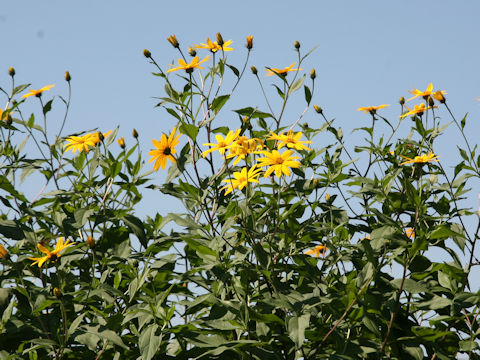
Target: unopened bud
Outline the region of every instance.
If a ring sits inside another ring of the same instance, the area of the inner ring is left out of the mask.
[[[171,36],[167,38],[168,42],[175,48],[179,48],[179,43],[175,35],[171,35]]]
[[[197,56],[195,55],[197,54],[195,49],[191,47],[189,47],[188,50],[189,55],[193,57]]]
[[[400,105],[402,105],[402,107],[405,103],[405,98],[402,96],[399,100]]]
[[[98,131],[97,134],[100,141],[103,142],[104,138],[105,138],[103,134],[101,133],[103,132]]]
[[[11,77],[13,77],[15,74],[15,69],[13,67],[9,67],[8,72]]]
[[[53,292],[54,296],[58,299],[60,299],[63,295],[60,289],[56,287],[53,290]]]
[[[17,102],[14,98],[12,101],[12,105],[14,106],[17,105]]]
[[[434,102],[433,98],[429,97],[428,98],[428,106],[432,107],[433,105],[434,107]]]
[[[323,109],[317,105],[313,105],[314,108],[317,113],[321,114],[323,113]]]
[[[92,236],[88,236],[86,240],[86,242],[89,248],[92,249],[95,247],[96,243],[95,244],[95,240]]]
[[[254,36],[250,35],[248,37],[247,35],[246,42],[246,46],[248,50],[251,50],[253,47],[253,37]]]
[[[122,137],[118,139],[117,140],[118,143],[122,149],[125,149],[125,141],[124,137]]]
[[[221,33],[218,32],[216,35],[218,45],[221,47],[223,47],[224,43],[223,37],[222,37]]]
[[[132,131],[132,135],[136,140],[138,137],[138,133],[136,129],[134,128]]]
[[[326,192],[325,197],[326,202],[329,202],[331,198],[331,195],[327,193]]]
[[[5,120],[7,125],[11,125],[13,121],[12,117],[11,116],[9,112],[6,116]]]
[[[66,70],[65,75],[65,80],[68,82],[70,82],[71,78],[71,76],[68,70],[67,72]]]
[[[294,44],[295,49],[299,50],[301,45],[300,45],[299,41],[295,41]]]
[[[257,75],[258,71],[256,67],[252,65],[251,68],[252,73],[255,75]]]
[[[440,91],[435,92],[433,95],[434,98],[438,101],[443,104],[447,101],[446,100],[442,92],[442,91],[438,90]]]
[[[315,69],[312,69],[310,73],[310,77],[313,81],[316,77],[316,73]]]
[[[143,51],[143,55],[147,58],[151,58],[151,53],[148,49],[144,49]]]

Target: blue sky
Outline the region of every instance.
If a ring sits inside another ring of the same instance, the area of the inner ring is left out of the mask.
[[[153,108],[156,103],[153,97],[163,95],[163,83],[150,73],[155,70],[142,55],[142,50],[147,47],[164,68],[179,57],[165,38],[174,33],[184,47],[203,42],[220,31],[226,39],[232,39],[235,52],[227,54],[233,63],[240,64],[245,53],[244,43],[246,35],[254,35],[254,48],[250,61],[263,72],[264,66],[283,68],[296,60],[292,42],[299,40],[304,51],[320,45],[304,64],[305,71],[315,68],[318,75],[313,103],[321,105],[329,118],[336,118],[336,125],[344,127],[348,145],[357,139],[349,133],[353,128],[366,125],[368,117],[355,110],[361,106],[392,104],[381,113],[390,119],[397,120],[399,113],[398,99],[413,88],[425,89],[431,81],[436,88],[448,91],[448,101],[458,119],[468,112],[467,134],[474,145],[480,130],[480,103],[476,99],[480,94],[480,49],[478,45],[480,2],[476,1],[300,1],[247,1],[238,2],[216,1],[201,2],[193,1],[173,2],[151,1],[97,1],[23,0],[0,9],[0,41],[2,48],[0,59],[0,86],[9,87],[8,66],[16,67],[16,83],[32,83],[32,88],[36,89],[48,84],[58,84],[48,95],[66,95],[67,87],[63,78],[65,70],[70,70],[72,77],[73,98],[66,133],[97,128],[108,130],[120,125],[120,135],[133,142],[130,136],[133,126],[139,131],[144,153],[151,148],[151,140],[170,130],[174,123],[161,108]],[[437,153],[447,162],[457,160],[456,145],[462,140],[452,125],[439,141]],[[267,110],[261,96],[252,96],[249,90],[255,83],[249,73],[239,91],[240,101]],[[162,201],[162,196],[157,193],[150,195],[144,212]],[[478,182],[467,202],[471,206],[477,207]],[[310,110],[304,121],[315,122],[319,119]],[[61,122],[60,113],[53,112],[52,124]],[[451,121],[442,109],[438,113],[444,122]],[[54,105],[61,108],[61,101],[55,101]]]

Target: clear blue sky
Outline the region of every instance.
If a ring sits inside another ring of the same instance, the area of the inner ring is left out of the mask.
[[[0,87],[9,86],[8,67],[13,65],[17,72],[17,83],[32,83],[32,88],[36,89],[48,84],[58,84],[48,95],[67,95],[63,72],[68,69],[72,76],[73,98],[66,133],[96,128],[107,130],[120,125],[120,134],[131,142],[130,132],[134,126],[139,131],[144,153],[150,149],[152,137],[159,138],[162,131],[169,131],[173,123],[164,110],[154,107],[155,101],[152,97],[162,95],[164,83],[150,74],[154,69],[142,55],[142,50],[147,47],[164,68],[179,56],[165,39],[174,33],[184,47],[197,44],[221,31],[225,39],[232,39],[235,51],[244,52],[245,36],[254,34],[254,48],[250,62],[263,71],[264,66],[284,67],[296,60],[292,42],[299,40],[304,50],[320,45],[305,64],[305,70],[315,67],[318,75],[313,103],[321,105],[329,117],[338,119],[336,124],[343,127],[348,137],[352,128],[365,125],[366,115],[355,110],[360,106],[392,104],[381,113],[395,121],[399,114],[398,98],[413,88],[424,89],[431,81],[436,88],[448,91],[448,102],[459,119],[468,111],[467,134],[474,145],[480,131],[480,102],[476,101],[480,94],[480,45],[480,2],[476,0],[464,1],[384,1],[225,1],[97,1],[24,0],[1,7],[0,12]],[[452,126],[441,140],[437,151],[443,160],[457,160],[455,142],[460,143],[460,136]],[[151,195],[147,208],[161,202],[161,195],[157,193]],[[263,100],[260,96],[247,99],[257,106],[266,110]],[[469,205],[477,206],[478,185],[473,191]],[[242,56],[228,53],[234,63],[241,63]],[[311,111],[304,120],[319,121]],[[443,121],[449,121],[446,112],[440,111]],[[62,122],[59,114],[49,121]]]

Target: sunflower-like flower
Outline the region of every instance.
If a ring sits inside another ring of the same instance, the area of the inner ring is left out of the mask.
[[[32,96],[40,97],[41,96],[43,92],[48,90],[55,86],[54,84],[52,85],[48,85],[42,88],[37,90],[32,90],[34,89],[29,90],[29,93],[23,95],[22,97],[25,98]]]
[[[307,255],[314,255],[317,259],[321,254],[321,256],[325,256],[327,251],[327,247],[324,245],[319,245],[315,247],[315,248],[307,250],[305,253]]]
[[[258,177],[261,170],[255,165],[248,170],[247,171],[247,167],[242,168],[240,172],[234,172],[233,175],[234,179],[225,179],[221,181],[229,184],[219,189],[222,190],[227,189],[225,196],[231,192],[236,188],[242,190],[250,182],[254,182],[258,183]]]
[[[223,136],[219,134],[216,135],[217,144],[211,143],[206,143],[202,145],[205,146],[211,146],[211,148],[203,152],[202,151],[202,156],[205,158],[207,154],[208,154],[216,150],[222,155],[224,155],[225,151],[229,148],[231,144],[238,136],[241,130],[237,129],[235,132],[231,131],[230,130],[224,139]]]
[[[410,91],[409,92],[414,95],[414,96],[406,100],[409,101],[415,98],[420,97],[426,98],[433,95],[435,93],[433,89],[433,83],[430,83],[425,91],[417,90],[419,89],[414,89]],[[442,94],[446,94],[446,91],[438,91]]]
[[[212,53],[216,53],[218,51],[233,51],[234,49],[228,46],[232,44],[232,40],[225,41],[223,45],[220,45],[217,41],[213,41],[213,43],[208,37],[205,45],[205,43],[200,43],[200,45],[195,45],[195,48],[200,49],[209,49]]]
[[[359,111],[363,111],[366,113],[375,114],[377,110],[390,106],[391,105],[385,104],[383,104],[378,106],[362,107],[360,107],[356,110]]]
[[[176,127],[174,127],[168,139],[164,133],[159,141],[153,139],[152,142],[156,149],[149,152],[148,155],[151,155],[152,157],[149,161],[149,163],[155,160],[154,167],[155,172],[160,168],[165,169],[167,163],[167,159],[169,159],[176,164],[176,160],[173,155],[177,153],[175,147],[179,142],[180,133],[175,138]]]
[[[90,149],[90,147],[95,147],[96,145],[95,139],[92,134],[87,134],[83,136],[71,136],[65,140],[68,142],[64,146],[66,151],[72,150],[72,153],[75,153],[76,151],[83,152],[81,151],[88,153]]]
[[[38,242],[37,247],[42,253],[46,254],[45,256],[36,258],[32,257],[27,258],[34,261],[31,265],[38,264],[38,267],[40,267],[48,260],[53,262],[57,260],[61,256],[60,253],[62,250],[75,244],[68,239],[64,244],[63,237],[60,237],[57,242],[54,250],[50,252],[50,250]]]
[[[278,141],[278,150],[285,146],[296,149],[297,151],[304,150],[310,151],[313,150],[309,148],[304,145],[305,144],[313,143],[310,141],[299,141],[303,134],[301,132],[293,133],[293,130],[289,130],[286,135],[285,133],[275,134],[274,132],[270,132],[271,136],[266,139],[269,140],[274,140]]]
[[[225,157],[228,159],[235,157],[237,157],[233,163],[235,166],[238,162],[246,157],[246,155],[253,153],[257,153],[257,155],[264,145],[260,139],[256,138],[249,139],[247,136],[240,136],[229,146],[229,154]]]
[[[204,68],[199,65],[202,63],[208,60],[209,60],[209,56],[205,57],[203,60],[199,61],[199,57],[195,56],[190,63],[187,64],[182,58],[178,59],[179,66],[170,69],[166,71],[168,72],[166,73],[180,70],[184,70],[188,73],[192,73],[194,68],[202,69]]]
[[[439,161],[437,156],[431,151],[427,154],[423,154],[418,156],[416,156],[412,159],[401,155],[404,159],[408,160],[400,164],[401,165],[410,164],[408,163],[419,164],[424,164],[433,161]]]
[[[425,111],[433,108],[437,108],[437,106],[430,107],[429,105],[428,107],[423,103],[419,104],[421,105],[415,105],[413,109],[411,109],[405,106],[406,109],[410,111],[406,112],[399,117],[402,118],[411,115],[418,114],[422,115]]]
[[[296,63],[294,62],[289,66],[285,68],[281,69],[273,68],[266,69],[267,73],[266,75],[269,76],[275,75],[276,74],[281,75],[285,75],[289,72],[302,70],[301,68],[293,69],[293,67]]]
[[[271,151],[273,152],[264,151],[260,152],[267,157],[257,159],[259,166],[270,166],[265,173],[263,177],[268,177],[274,170],[276,177],[280,178],[283,173],[288,177],[291,173],[289,168],[298,168],[301,164],[295,160],[300,158],[298,157],[292,157],[293,151],[291,150],[287,150],[281,154],[276,150]]]

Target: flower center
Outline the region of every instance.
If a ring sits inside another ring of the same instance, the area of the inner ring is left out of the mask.
[[[170,147],[166,147],[163,152],[163,154],[168,156],[169,155],[171,154],[171,149]]]
[[[275,163],[278,164],[283,164],[284,160],[281,156],[277,156],[274,160]]]

